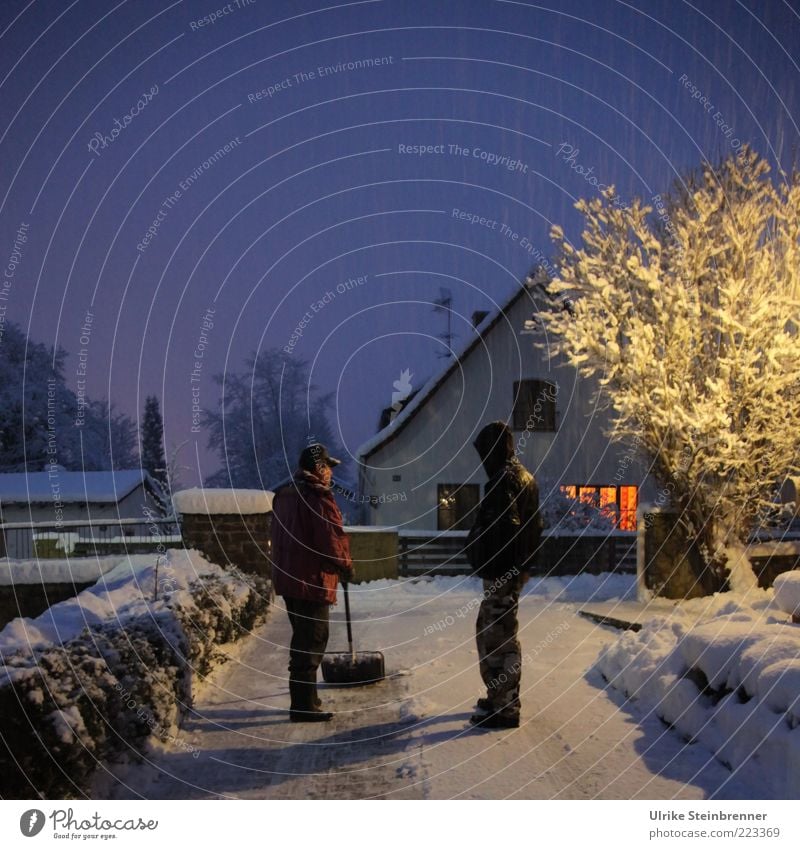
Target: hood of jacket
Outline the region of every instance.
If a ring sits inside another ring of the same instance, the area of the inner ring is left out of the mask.
[[[473,444],[481,460],[487,476],[491,478],[496,474],[511,460],[515,457],[513,436],[512,432],[506,423],[501,421],[494,421],[482,428]]]

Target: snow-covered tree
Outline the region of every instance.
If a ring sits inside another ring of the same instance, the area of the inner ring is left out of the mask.
[[[67,353],[62,349],[54,351],[42,344],[29,340],[18,325],[8,322],[4,330],[0,360],[0,472],[40,471],[49,460],[69,468],[79,459],[73,425],[76,406],[75,396],[66,386],[64,376],[64,361]]]
[[[157,396],[148,396],[145,401],[145,405],[141,430],[141,467],[148,472],[152,478],[166,485],[167,479],[167,469],[164,451],[163,434],[163,422]]]
[[[770,179],[768,164],[746,148],[716,167],[706,166],[658,211],[636,199],[628,207],[613,203],[613,188],[602,197],[576,204],[586,223],[581,246],[570,245],[559,227],[552,234],[560,250],[558,273],[549,290],[571,307],[543,312],[548,332],[548,342],[584,375],[596,375],[613,420],[610,437],[635,445],[676,508],[692,542],[696,543],[705,563],[704,583],[721,588],[734,562],[732,552],[744,542],[787,474],[797,474],[800,437],[800,241],[800,174],[782,174],[776,184]],[[752,580],[752,574],[730,574],[731,585]]]
[[[131,419],[106,402],[83,399],[80,407],[75,394],[66,384],[64,366],[67,352],[63,349],[54,350],[28,338],[17,324],[8,321],[5,326],[0,349],[0,472],[40,471],[51,461],[71,470],[95,470],[135,468],[137,464],[135,430]]]
[[[107,470],[134,469],[139,466],[137,447],[138,440],[135,424],[131,418],[118,410],[114,402],[100,401],[89,401],[86,420],[83,430],[82,458],[71,468],[87,470]]]
[[[206,484],[212,486],[253,488],[269,488],[293,474],[301,450],[310,442],[322,442],[334,457],[340,451],[326,415],[332,401],[332,394],[319,395],[315,386],[309,384],[307,363],[278,349],[270,349],[248,360],[245,372],[216,375],[215,380],[223,388],[219,411],[204,414],[204,423],[209,431],[208,446],[217,452],[223,468],[206,479]]]

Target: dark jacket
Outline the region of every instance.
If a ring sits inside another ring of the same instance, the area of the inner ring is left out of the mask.
[[[485,579],[494,580],[515,569],[523,575],[530,567],[541,540],[542,523],[539,511],[539,492],[535,478],[517,459],[514,452],[513,435],[504,422],[493,422],[482,429],[474,444],[481,459],[488,478],[474,524],[468,537],[467,552],[474,573]]]
[[[276,594],[290,598],[335,605],[337,582],[340,574],[346,578],[353,573],[348,539],[342,525],[342,517],[331,491],[312,472],[298,471],[291,482],[279,488],[274,495],[271,530],[272,540],[273,579]]]

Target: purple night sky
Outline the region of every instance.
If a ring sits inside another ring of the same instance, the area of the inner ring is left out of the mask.
[[[431,309],[443,286],[453,293],[455,348],[469,340],[471,313],[504,300],[537,259],[551,256],[549,227],[556,222],[577,239],[580,221],[573,202],[613,183],[622,198],[663,193],[680,173],[749,143],[775,166],[791,167],[799,138],[800,6],[795,0],[592,2],[457,2],[261,0],[85,2],[5,0],[0,8],[3,160],[0,254],[6,270],[21,226],[27,238],[15,255],[6,315],[38,341],[67,348],[69,383],[75,389],[81,348],[89,397],[108,397],[129,415],[140,416],[146,394],[161,398],[168,448],[185,441],[183,484],[194,484],[220,465],[192,424],[192,404],[215,410],[220,392],[211,376],[241,369],[250,352],[284,345],[311,363],[312,382],[336,396],[334,426],[347,453],[373,434],[401,371],[409,368],[415,388],[440,369],[444,315]]]

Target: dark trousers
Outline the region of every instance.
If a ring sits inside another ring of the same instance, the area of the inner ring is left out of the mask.
[[[317,671],[326,649],[329,635],[329,604],[288,598],[284,599],[292,630],[292,637],[290,647],[289,681],[293,710],[312,710],[316,699]]]

